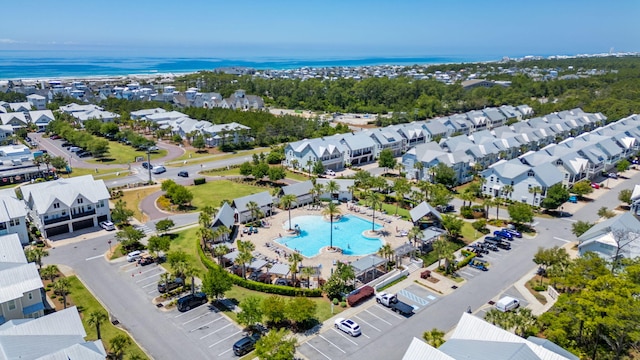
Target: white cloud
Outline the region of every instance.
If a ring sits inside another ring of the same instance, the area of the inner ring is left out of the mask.
[[[11,44],[18,43],[18,41],[12,39],[4,38],[0,38],[0,44]]]

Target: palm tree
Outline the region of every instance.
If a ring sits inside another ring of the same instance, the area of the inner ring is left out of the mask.
[[[130,337],[124,334],[118,334],[109,341],[110,347],[111,352],[115,355],[116,359],[122,359],[124,354],[124,350],[132,343]]]
[[[422,172],[424,168],[424,164],[421,162],[418,162],[414,163],[414,169],[418,170],[417,171],[417,173],[415,175],[416,180],[420,180],[422,177]]]
[[[332,200],[334,199],[334,195],[340,191],[340,187],[338,183],[337,183],[333,180],[332,180],[328,182],[325,187],[325,191],[329,192],[331,194],[331,198]]]
[[[475,201],[475,194],[467,189],[460,195],[460,197],[463,201],[463,207],[466,206],[466,202],[468,201],[469,202],[469,206],[470,208],[474,199]]]
[[[314,163],[314,161],[310,158],[309,158],[306,163],[306,165],[308,168],[308,176],[311,177],[311,170]]]
[[[514,318],[515,334],[519,336],[524,337],[529,329],[537,323],[537,318],[532,314],[531,309],[527,308],[520,308],[515,314]]]
[[[95,310],[90,313],[88,318],[87,321],[88,325],[97,327],[96,328],[97,338],[101,340],[101,334],[100,327],[103,322],[107,320],[107,316],[103,311],[97,310]]]
[[[43,248],[37,247],[30,247],[25,250],[25,254],[28,261],[29,262],[34,262],[39,265],[38,266],[40,270],[42,267],[42,258],[47,256],[49,255],[48,251],[44,250]]]
[[[281,205],[288,210],[289,224],[289,231],[292,231],[291,216],[291,208],[293,204],[297,202],[297,197],[292,194],[288,194],[281,197],[280,200]]]
[[[299,165],[299,161],[297,159],[293,159],[291,163],[292,166],[294,171],[297,170],[297,169]]]
[[[184,276],[187,277],[191,277],[191,294],[195,294],[195,276],[198,272],[197,269],[190,265],[188,265],[183,271]]]
[[[375,212],[377,207],[381,206],[382,202],[380,198],[379,194],[376,193],[372,191],[370,191],[366,193],[365,198],[365,202],[373,209],[372,218],[372,232],[375,232]]]
[[[247,263],[251,262],[253,258],[253,254],[252,253],[255,249],[255,245],[251,241],[247,240],[248,241],[238,241],[238,249],[239,253],[236,259],[236,264],[241,265],[242,267],[242,275],[246,280],[246,269]]]
[[[49,265],[41,269],[40,273],[43,278],[48,279],[53,283],[55,281],[55,277],[57,276],[59,272],[59,268],[55,265]]]
[[[224,255],[228,254],[230,250],[226,245],[222,245],[218,246],[214,246],[212,250],[213,254],[217,259],[220,266],[223,266],[223,259]]]
[[[417,244],[417,240],[422,237],[423,233],[422,229],[418,226],[414,226],[409,230],[408,235],[408,237],[413,240],[414,246]]]
[[[65,310],[67,306],[66,297],[69,291],[70,286],[70,282],[68,278],[61,278],[61,279],[54,283],[53,290],[54,288],[54,293],[55,293],[62,296],[63,298],[63,306]]]
[[[393,191],[394,190],[396,194],[395,198],[396,202],[396,208],[395,215],[399,214],[398,213],[399,205],[403,201],[405,196],[411,189],[411,187],[408,181],[404,178],[399,178],[394,181]]]
[[[482,205],[485,211],[485,219],[489,220],[488,219],[488,217],[489,211],[491,206],[493,206],[493,200],[489,198],[485,198],[487,199],[484,199]]]
[[[438,268],[440,268],[441,264],[441,260],[443,259],[448,247],[448,243],[444,240],[442,239],[438,239],[432,243],[433,250],[437,256],[438,258]]]
[[[333,237],[332,235],[333,231],[333,224],[334,216],[341,214],[341,212],[337,205],[332,202],[329,202],[327,207],[323,209],[322,214],[329,217],[331,226],[330,227],[330,249],[333,249],[333,241],[332,243]]]
[[[292,274],[292,281],[295,286],[296,279],[296,275],[299,269],[298,266],[300,262],[302,262],[303,258],[302,257],[299,253],[295,252],[288,257],[289,264],[290,262],[290,266],[289,268]]]
[[[497,197],[495,197],[492,202],[495,207],[496,205],[496,220],[499,219],[499,210],[501,202],[501,199]]]
[[[204,251],[207,241],[212,239],[214,234],[213,235],[213,230],[209,227],[201,227],[197,230],[196,234],[201,240],[201,247]]]
[[[391,259],[394,254],[394,252],[390,244],[386,243],[388,244],[383,245],[378,251],[378,255],[383,258],[387,260],[388,260],[385,266],[388,271],[388,263]]]
[[[423,339],[430,345],[435,348],[437,348],[443,344],[445,342],[444,337],[445,333],[441,331],[436,328],[434,328],[430,331],[425,331],[423,334]]]
[[[535,202],[536,196],[537,194],[541,193],[542,190],[540,186],[534,186],[530,188],[529,189],[529,193],[534,195],[533,196],[532,201],[532,205],[535,206]]]
[[[42,155],[42,162],[45,163],[47,170],[48,173],[50,170],[51,156],[47,153],[46,153]]]
[[[199,214],[198,222],[201,226],[207,228],[211,227],[212,223],[212,219],[210,215],[207,212],[203,211]]]
[[[252,217],[252,221],[256,221],[258,219],[259,215],[261,212],[259,205],[255,202],[253,201],[249,201],[246,206],[247,208],[250,212]]]
[[[505,185],[504,187],[503,185],[502,192],[504,196],[505,194],[505,199],[510,198],[510,194],[514,191],[514,189],[512,185]]]
[[[506,314],[494,308],[493,308],[486,312],[484,319],[491,324],[499,326],[502,322],[503,317],[504,319],[504,314]]]
[[[318,183],[317,183],[313,185],[312,192],[314,199],[314,204],[318,202],[319,201],[319,197],[324,193],[325,189],[323,185]]]
[[[422,180],[420,180],[417,185],[417,186],[420,190],[424,192],[425,201],[428,201],[429,199],[429,195],[433,186],[430,182]]]
[[[168,283],[170,276],[170,274],[166,272],[165,272],[160,275],[160,282],[163,283],[164,283],[165,289],[168,289]]]
[[[310,267],[306,266],[308,267],[303,267],[301,271],[302,273],[303,274],[307,276],[307,287],[310,288],[310,280],[311,276],[315,273],[315,269],[312,267]]]
[[[227,234],[228,236],[231,232],[231,229],[225,226],[220,226],[216,228],[216,233],[215,231],[214,239],[221,241],[225,241],[227,238]]]

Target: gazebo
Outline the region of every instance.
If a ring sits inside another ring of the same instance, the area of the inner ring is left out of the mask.
[[[354,270],[356,276],[361,282],[365,283],[374,279],[377,278],[378,272],[377,268],[388,262],[388,260],[375,255],[368,255],[350,264]]]

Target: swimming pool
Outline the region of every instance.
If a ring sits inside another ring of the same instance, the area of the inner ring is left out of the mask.
[[[300,229],[300,235],[296,237],[283,237],[276,241],[292,250],[296,250],[306,257],[312,257],[319,254],[321,248],[330,246],[330,236],[331,226],[330,222],[325,220],[322,216],[308,215],[295,217],[291,220],[294,227],[297,225]],[[361,234],[367,230],[371,230],[372,226],[371,222],[355,216],[345,215],[338,220],[334,220],[333,225],[333,245],[342,249],[344,255],[364,255],[376,253],[381,246],[381,241],[377,238],[366,238]],[[375,224],[375,230],[381,229],[381,225]],[[284,225],[285,230],[289,228],[287,220]]]

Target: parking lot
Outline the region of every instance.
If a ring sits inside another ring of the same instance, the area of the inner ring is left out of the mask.
[[[524,237],[522,238],[518,238],[514,236],[512,240],[506,240],[511,246],[511,250],[498,249],[498,251],[491,251],[487,254],[482,254],[482,257],[478,257],[479,260],[483,260],[489,263],[489,271],[491,271],[491,265],[501,261],[517,248],[519,247],[519,245],[526,241],[532,241]],[[468,266],[466,266],[456,272],[460,276],[466,280],[469,280],[482,275],[484,271]],[[484,237],[477,241],[478,242],[484,242]],[[486,236],[491,236],[490,234]]]
[[[175,307],[169,310],[161,308],[156,310],[164,320],[158,326],[173,326],[192,343],[183,345],[197,348],[202,354],[204,358],[211,358],[230,359],[237,358],[232,351],[233,344],[244,336],[242,329],[226,317],[214,306],[207,304],[183,313],[179,312]],[[151,301],[160,295],[157,289],[157,285],[160,280],[162,274],[166,272],[162,267],[155,264],[144,266],[137,265],[137,262],[124,262],[119,265],[118,270],[119,274],[139,295],[140,301],[146,301],[149,307],[155,307]]]
[[[298,351],[309,359],[341,359],[350,354],[373,342],[378,338],[387,334],[394,328],[401,325],[407,318],[394,312],[385,306],[376,303],[374,297],[359,306],[360,310],[350,318],[359,324],[362,334],[357,337],[353,337],[333,327],[324,327],[318,335],[314,336],[299,346]],[[399,300],[413,306],[415,314],[421,311],[441,298],[420,285],[412,284],[397,293]]]

